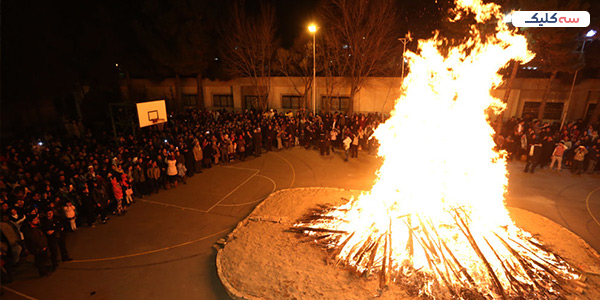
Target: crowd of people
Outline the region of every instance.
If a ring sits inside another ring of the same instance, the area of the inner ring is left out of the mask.
[[[385,120],[385,116],[378,114],[356,114],[326,113],[315,115],[301,111],[294,113],[244,111],[240,112],[189,110],[169,116],[167,123],[140,129],[136,135],[118,135],[116,139],[105,133],[94,135],[80,124],[70,123],[68,132],[60,137],[47,134],[41,138],[14,141],[0,152],[0,189],[2,253],[2,281],[10,281],[12,274],[24,257],[32,254],[39,276],[46,276],[57,268],[60,260],[71,261],[65,239],[66,234],[77,231],[79,226],[92,226],[109,221],[109,217],[124,215],[130,205],[140,198],[187,183],[187,178],[213,166],[260,155],[265,152],[300,147],[318,150],[323,157],[339,151],[345,161],[358,157],[359,149],[372,155],[378,147],[376,139],[369,139],[377,125]],[[510,118],[496,137],[497,147],[506,151],[509,160],[522,159],[526,161],[525,171],[533,173],[536,167],[568,168],[576,174],[597,172],[599,155],[598,127],[590,126],[584,129],[581,122],[568,123],[564,128],[546,123]]]
[[[358,157],[359,148],[372,154],[377,147],[375,139],[367,139],[384,117],[378,114],[354,114],[350,116],[338,113],[313,114],[301,112],[278,113],[272,110],[262,113],[251,111],[240,112],[190,110],[171,115],[167,123],[141,129],[136,135],[120,135],[116,140],[107,134],[93,135],[81,125],[68,127],[68,133],[60,137],[47,134],[41,138],[14,141],[0,152],[0,194],[2,221],[2,281],[10,281],[12,274],[24,257],[32,254],[39,276],[47,276],[58,267],[60,261],[71,261],[65,241],[65,234],[77,231],[78,226],[92,226],[109,221],[110,216],[122,216],[136,199],[187,183],[187,178],[215,165],[246,159],[250,156],[259,156],[264,152],[300,147],[319,150],[322,156],[340,150],[347,162],[350,157]]]
[[[598,132],[600,124],[590,124],[586,126],[582,120],[565,124],[562,128],[559,123],[551,124],[534,120],[526,120],[513,117],[504,124],[500,135],[496,135],[496,142],[499,148],[506,150],[508,154],[508,160],[520,159],[526,162],[524,172],[533,173],[537,167],[550,169],[559,172],[564,168],[569,169],[571,173],[579,175],[584,173],[593,174],[600,171],[600,166],[598,162],[600,158],[600,141]]]

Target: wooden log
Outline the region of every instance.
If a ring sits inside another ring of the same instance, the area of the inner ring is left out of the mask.
[[[505,263],[498,253],[492,246],[487,239],[488,238],[483,237],[485,241],[501,264],[501,265],[504,270],[504,275],[508,277],[510,284],[511,282],[511,288],[517,293],[521,295],[527,292],[527,290],[526,286],[522,282],[512,275],[511,271],[510,271]]]
[[[388,241],[387,234],[384,234],[385,238],[384,249],[384,253],[382,267],[380,278],[380,289],[382,289],[387,285],[386,280],[387,273],[387,268],[386,264],[387,264],[387,254],[389,250],[388,248],[389,246]]]
[[[533,272],[534,268],[532,264],[522,256],[500,236],[497,233],[496,236],[518,261],[522,268],[533,283],[533,287],[531,284],[530,286],[538,291],[540,291],[546,294],[547,288],[540,283],[540,276]]]
[[[412,216],[408,216],[407,221],[405,223],[408,229],[408,239],[406,249],[409,254],[409,257],[411,260],[414,255],[414,250],[413,237],[412,230],[413,232],[412,223]]]
[[[468,272],[467,270],[460,262],[456,257],[447,244],[442,238],[439,238],[440,243],[446,252],[449,254],[453,261],[457,266],[461,273],[471,285],[472,286],[476,286],[476,284],[474,280]],[[439,237],[441,237],[440,236],[435,227],[436,226],[431,226],[435,234]]]
[[[323,228],[304,226],[295,226],[288,229],[293,232],[298,232],[302,233],[306,231],[316,232],[335,233],[344,234],[348,233],[347,231],[331,229],[327,228]]]
[[[352,232],[344,241],[343,243],[338,246],[336,250],[332,252],[330,259],[335,259],[343,249],[353,236],[354,236],[355,232]]]
[[[389,220],[388,233],[389,244],[388,259],[388,265],[387,263],[388,269],[388,273],[387,271],[388,276],[386,279],[386,286],[390,281],[393,274],[392,275],[393,269],[393,251],[392,230],[392,220],[390,216]]]
[[[466,236],[476,253],[483,262],[498,292],[502,297],[502,299],[506,300],[508,299],[505,291],[502,285],[494,271],[489,262],[481,251],[477,243],[473,237],[467,225],[463,219],[456,210],[453,216],[462,233]]]
[[[382,238],[383,238],[383,235],[380,235],[372,250],[371,251],[369,258],[369,260],[366,267],[366,274],[368,277],[373,269],[373,266],[376,258],[377,252],[378,249]]]
[[[370,235],[367,240],[367,241],[364,242],[362,247],[357,252],[353,257],[354,260],[356,260],[356,266],[359,266],[366,253],[368,252],[372,246],[373,246],[374,242]]]

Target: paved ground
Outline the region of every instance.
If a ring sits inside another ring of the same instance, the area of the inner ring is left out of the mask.
[[[68,246],[74,261],[62,264],[58,270],[49,277],[39,279],[31,262],[21,266],[14,282],[2,287],[2,299],[229,299],[218,279],[215,268],[215,252],[211,245],[224,236],[263,199],[275,190],[293,187],[321,186],[354,189],[369,189],[380,161],[372,156],[364,155],[347,163],[343,162],[339,153],[329,157],[320,157],[317,152],[298,149],[267,153],[258,158],[217,166],[189,179],[188,184],[137,201],[124,217],[112,217],[108,223],[91,228],[82,228],[77,233],[69,235]],[[600,175],[575,176],[565,171],[561,173],[544,170],[531,174],[523,174],[520,161],[509,164],[510,180],[508,205],[526,209],[541,214],[570,229],[600,252]]]

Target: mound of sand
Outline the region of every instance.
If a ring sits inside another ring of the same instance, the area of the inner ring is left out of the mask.
[[[400,287],[392,284],[382,293],[379,289],[378,276],[360,277],[350,270],[327,264],[326,252],[309,239],[300,239],[288,229],[293,223],[319,204],[339,205],[352,196],[358,195],[360,191],[344,190],[332,188],[297,188],[275,192],[259,205],[247,218],[240,222],[234,231],[219,243],[216,265],[219,277],[231,297],[235,299],[379,299],[417,299],[407,295]],[[539,215],[521,209],[509,208],[512,219],[518,226],[531,233],[548,247],[553,252],[558,254],[571,264],[583,270],[586,276],[584,291],[577,299],[600,299],[600,256],[583,240],[563,227]]]

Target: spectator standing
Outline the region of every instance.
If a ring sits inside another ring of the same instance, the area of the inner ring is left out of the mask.
[[[358,158],[359,137],[358,134],[357,135],[355,131],[352,135],[352,142],[350,150],[351,150],[351,157],[356,158]]]
[[[571,169],[571,172],[576,174],[579,175],[583,172],[584,164],[583,164],[585,157],[588,152],[584,145],[580,145],[580,146],[576,148],[574,152],[573,161]]]
[[[550,166],[550,170],[552,170],[556,161],[557,164],[557,171],[561,171],[562,163],[563,156],[565,151],[567,148],[564,143],[565,142],[561,140],[555,148],[552,154],[551,162]]]
[[[549,136],[544,136],[542,142],[542,152],[540,160],[540,166],[543,167],[547,166],[551,163],[552,155],[554,148],[554,142],[551,136],[547,135]]]
[[[344,155],[344,161],[347,162],[348,160],[350,146],[352,142],[352,137],[351,139],[350,135],[346,135],[346,136],[343,141]]]
[[[336,130],[335,127],[331,129],[330,133],[330,137],[332,148],[331,147],[332,152],[335,152],[335,148],[338,147],[337,139],[338,133],[337,128]]]
[[[203,167],[206,168],[211,168],[212,166],[212,160],[213,152],[212,154],[213,149],[211,144],[206,139],[202,141],[203,157]]]
[[[196,174],[197,173],[202,173],[201,167],[202,167],[203,154],[203,150],[200,144],[200,141],[196,140],[194,142],[194,146],[192,150],[194,159],[194,165]]]
[[[599,150],[597,143],[590,148],[588,155],[589,159],[588,160],[588,166],[587,173],[592,174],[594,173],[598,160],[600,160],[600,148]]]
[[[532,144],[530,145],[525,168],[523,172],[529,172],[533,174],[536,166],[540,164],[540,161],[542,152],[541,150],[542,144],[535,140],[535,137],[534,140]]]
[[[174,156],[173,154],[170,154],[166,161],[167,165],[167,174],[168,178],[167,183],[167,189],[169,189],[172,184],[176,189],[177,185],[177,177],[178,173],[177,166],[177,161]]]
[[[26,224],[25,223],[23,227],[23,231],[25,238],[26,245],[29,252],[34,255],[34,264],[36,267],[41,278],[42,277],[48,275],[49,271],[47,266],[49,258],[48,242],[46,236],[40,227],[40,221],[38,215],[32,215],[28,217]]]
[[[184,164],[186,168],[186,174],[188,177],[192,177],[195,173],[197,173],[195,165],[196,165],[195,157],[192,149],[190,146],[189,148],[187,144],[183,147],[182,151],[182,155],[183,155],[185,159],[185,163]]]
[[[88,226],[92,226],[96,219],[97,214],[96,213],[96,209],[97,205],[94,201],[94,199],[90,191],[88,184],[86,183],[82,189],[80,195],[81,200],[82,204],[82,208],[81,212],[82,218],[86,220]]]
[[[528,139],[526,134],[521,134],[520,137],[520,143],[519,152],[519,156],[524,156],[527,157],[528,151],[527,152],[528,148],[527,146],[528,144]],[[524,160],[520,157],[518,158],[522,160]]]
[[[56,216],[54,210],[49,210],[46,212],[46,216],[41,223],[41,227],[44,232],[46,236],[49,251],[52,264],[52,271],[56,270],[59,264],[58,261],[58,253],[60,250],[61,260],[64,262],[73,260],[69,256],[66,246],[64,228],[63,223],[60,217]]]
[[[160,182],[161,172],[156,161],[150,161],[147,170],[147,177],[149,185],[149,190],[150,194],[151,192],[158,193],[160,185]]]
[[[109,182],[112,188],[112,193],[113,191],[114,198],[116,201],[116,209],[114,213],[117,215],[123,215],[124,213],[122,203],[124,197],[122,188],[115,176],[113,176],[111,172],[108,175]]]
[[[253,135],[253,141],[255,156],[258,157],[261,155],[262,149],[262,135],[260,127],[259,127],[255,129]]]
[[[96,180],[92,182],[93,186],[92,194],[93,202],[91,202],[96,204],[96,208],[99,213],[101,217],[101,221],[104,225],[109,218],[107,217],[107,213],[109,202],[109,197],[107,191],[102,183],[101,183]]]
[[[126,174],[122,174],[121,177],[120,183],[123,188],[124,192],[125,206],[129,207],[132,202],[133,204],[133,172],[133,168],[134,167],[130,166],[128,167],[128,171]],[[147,190],[147,185],[146,188]]]
[[[8,220],[8,215],[2,214],[1,218],[0,227],[3,237],[5,238],[9,248],[10,248],[10,253],[7,252],[8,256],[6,267],[7,273],[10,274],[13,267],[19,262],[21,253],[23,249],[22,245],[22,239],[20,234],[13,224]]]
[[[246,144],[245,140],[242,135],[240,135],[238,140],[237,141],[237,147],[240,161],[241,160],[243,162],[246,156]]]
[[[177,174],[180,180],[185,184],[187,184],[187,175],[186,160],[184,154],[182,153],[178,150],[176,150],[175,153],[176,160]]]
[[[133,188],[134,194],[137,194],[136,197],[142,197],[148,194],[147,184],[146,179],[146,173],[142,167],[141,164],[138,163],[137,162],[133,168],[132,174],[133,180]]]
[[[75,206],[73,205],[71,201],[67,201],[65,206],[63,207],[64,215],[67,221],[69,222],[70,228],[73,232],[77,230],[76,221],[76,216],[77,214]]]

